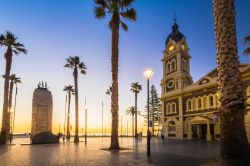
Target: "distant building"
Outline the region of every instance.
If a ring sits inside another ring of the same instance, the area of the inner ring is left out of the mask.
[[[47,84],[44,85],[42,81],[42,85],[40,82],[37,88],[35,90],[33,94],[32,111],[32,116],[31,135],[31,139],[38,134],[42,132],[46,132],[51,133],[52,131],[52,109],[53,105],[52,96],[51,92],[47,89]]]
[[[161,81],[162,95],[161,94],[162,106],[162,121],[165,137],[182,139],[186,138],[191,139],[195,138],[197,139],[214,140],[220,138],[220,119],[218,115],[218,105],[219,105],[217,89],[217,70],[215,69],[194,83],[190,74],[190,61],[191,57],[189,53],[189,50],[185,36],[179,31],[176,21],[172,27],[172,31],[167,38],[163,55],[162,64],[163,62],[163,77]],[[247,98],[246,103],[248,112],[245,117],[245,121],[248,138],[250,141],[250,64],[240,64],[240,70],[242,82]]]

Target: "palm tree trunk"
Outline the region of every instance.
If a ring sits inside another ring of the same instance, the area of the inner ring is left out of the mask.
[[[70,140],[70,112],[71,98],[71,93],[69,90],[68,95],[68,107],[67,122],[67,134],[66,139]]]
[[[249,147],[247,140],[244,120],[245,108],[244,102],[243,89],[241,84],[239,66],[239,62],[237,50],[236,34],[235,25],[235,17],[234,0],[213,0],[214,10],[214,14],[216,39],[218,71],[218,82],[220,95],[220,106],[221,132],[221,165],[223,166],[240,165]]]
[[[76,67],[74,70],[74,76],[75,92],[75,133],[74,142],[79,142],[79,139],[78,132],[79,134],[78,123],[79,125],[78,120],[78,72]]]
[[[6,144],[6,140],[7,140],[9,136],[10,126],[10,114],[8,108],[8,103],[9,85],[9,78],[11,69],[12,57],[12,52],[11,47],[8,47],[7,51],[5,55],[6,61],[5,74],[4,91],[4,96],[3,109],[2,122],[2,126],[0,140],[0,144]]]
[[[118,111],[119,111],[118,98],[118,67],[119,51],[118,47],[119,41],[119,19],[119,15],[118,13],[114,13],[112,17],[112,55],[111,59],[112,67],[112,88],[113,88],[111,96],[111,105],[112,121],[111,140],[110,150],[118,150],[120,149],[119,145],[118,134],[119,116]]]
[[[9,105],[8,103],[9,111],[11,109],[12,105],[12,98],[13,90],[14,82],[12,81],[10,81],[9,94]]]
[[[138,138],[137,125],[137,93],[135,93],[135,138]]]
[[[132,115],[132,135],[134,138],[134,115]]]
[[[66,92],[65,105],[65,111],[64,124],[64,138],[65,136],[65,132],[66,128],[65,127],[66,123],[66,119],[67,115],[66,116],[67,112],[67,107],[66,109],[67,105],[67,94]]]
[[[15,124],[15,118],[16,106],[17,92],[18,92],[17,83],[16,85],[15,97],[14,102],[14,107],[13,118],[12,131],[11,136],[13,136]]]

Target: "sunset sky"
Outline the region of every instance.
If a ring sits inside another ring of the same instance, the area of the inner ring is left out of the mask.
[[[39,81],[46,81],[53,96],[53,131],[58,133],[58,125],[64,123],[64,110],[65,94],[62,90],[65,85],[73,84],[73,78],[72,71],[63,67],[68,56],[79,56],[87,67],[87,75],[79,75],[79,92],[80,130],[84,123],[84,99],[86,95],[89,111],[89,127],[92,132],[101,132],[101,104],[104,100],[104,124],[107,132],[110,128],[110,97],[104,93],[111,83],[111,34],[108,25],[109,16],[103,20],[94,19],[94,5],[93,0],[0,0],[0,34],[5,33],[6,29],[13,32],[26,47],[28,51],[28,55],[20,55],[13,57],[12,72],[21,78],[23,83],[19,85],[19,90],[17,99],[16,128],[15,132],[19,133],[31,131],[32,98],[33,92]],[[138,98],[138,107],[141,112],[145,113],[144,108],[146,101],[146,81],[142,73],[148,67],[154,69],[154,75],[151,82],[156,86],[160,95],[160,81],[162,77],[162,65],[161,60],[166,38],[171,31],[175,11],[179,28],[185,36],[190,49],[191,61],[191,75],[195,81],[216,67],[215,35],[213,29],[212,0],[135,0],[134,6],[138,14],[138,20],[134,22],[128,22],[129,32],[120,31],[120,41],[119,46],[120,50],[119,69],[119,103],[120,113],[123,117],[123,125],[125,129],[128,121],[131,125],[131,117],[125,114],[125,110],[130,106],[134,105],[134,95],[130,90],[131,83],[137,81],[143,85],[143,89]],[[244,47],[243,38],[250,33],[250,6],[248,0],[236,0],[236,7],[237,35],[240,61],[246,63],[250,63],[250,57],[242,54]],[[7,48],[0,47],[0,75],[4,74],[5,68],[4,54]],[[4,79],[0,83],[0,118],[2,118],[3,90]],[[72,123],[74,127],[74,106],[71,110]],[[144,119],[139,117],[139,132]],[[74,97],[71,104],[74,105]]]

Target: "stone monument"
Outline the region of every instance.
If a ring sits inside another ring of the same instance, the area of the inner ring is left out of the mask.
[[[54,143],[58,142],[58,140],[57,136],[53,135],[52,132],[52,109],[53,105],[52,96],[51,92],[49,91],[47,87],[47,82],[43,83],[39,82],[39,83],[33,94],[32,111],[32,117],[31,136],[32,144],[41,143]]]

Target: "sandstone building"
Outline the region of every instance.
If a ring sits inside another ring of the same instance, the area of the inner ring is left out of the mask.
[[[219,95],[217,92],[217,70],[215,69],[201,78],[197,82],[193,82],[190,72],[190,61],[191,57],[189,53],[189,50],[185,36],[179,31],[176,21],[172,27],[172,31],[166,39],[165,47],[162,60],[163,66],[163,77],[161,81],[162,95],[161,93],[162,107],[162,122],[164,133],[166,138],[191,139],[220,140],[220,121],[218,109],[219,102],[218,101]],[[242,83],[246,93],[246,103],[248,112],[245,117],[246,128],[249,142],[250,140],[250,64],[240,64],[240,70]]]

